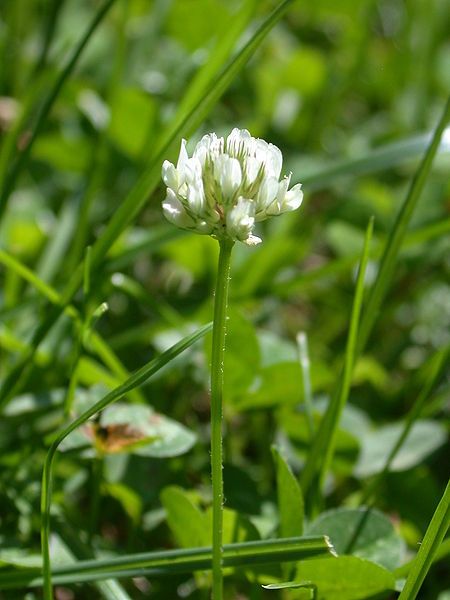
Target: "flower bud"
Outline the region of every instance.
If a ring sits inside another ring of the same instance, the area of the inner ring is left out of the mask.
[[[177,166],[165,160],[162,166],[162,178],[167,188],[167,194],[163,204],[163,212],[167,219],[178,227],[214,236],[218,239],[226,238],[252,245],[262,242],[253,232],[255,223],[296,209],[301,205],[303,194],[300,183],[289,189],[291,174],[279,181],[282,165],[282,153],[277,147],[261,139],[253,138],[248,131],[234,128],[227,138],[220,138],[214,133],[203,136],[194,149],[193,156],[189,158],[186,148],[186,141],[182,140]]]

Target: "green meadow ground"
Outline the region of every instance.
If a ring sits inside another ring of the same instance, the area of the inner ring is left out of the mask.
[[[114,402],[63,440],[56,451],[51,500],[50,543],[56,597],[60,600],[210,598],[209,553],[193,556],[189,548],[211,545],[209,396],[210,330],[195,331],[211,321],[218,251],[216,240],[175,229],[161,215],[165,189],[159,177],[163,159],[176,160],[181,138],[190,139],[189,149],[207,131],[223,135],[237,126],[278,145],[284,154],[283,171],[303,184],[304,202],[300,210],[260,225],[262,244],[252,249],[238,243],[233,251],[224,388],[225,442],[225,543],[244,546],[226,546],[225,595],[227,599],[339,600],[394,599],[409,600],[448,600],[450,594],[448,520],[448,423],[450,388],[450,83],[449,6],[445,0],[285,0],[2,0],[0,16],[0,600],[41,599],[41,475],[48,450],[61,430],[104,397]],[[306,536],[311,539],[279,543],[276,555],[269,540]],[[136,554],[179,549],[175,556],[152,555],[137,560]],[[322,540],[327,533],[339,557],[332,557]]]

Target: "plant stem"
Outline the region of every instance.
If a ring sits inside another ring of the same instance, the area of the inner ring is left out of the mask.
[[[224,359],[226,328],[226,318],[229,282],[230,262],[233,242],[228,240],[221,240],[215,295],[212,346],[211,379],[211,461],[213,504],[212,570],[213,575],[212,596],[213,600],[222,600],[223,592],[222,557],[223,501],[222,445],[222,407],[224,372]]]
[[[42,480],[41,503],[41,547],[43,563],[43,596],[44,600],[53,600],[53,593],[49,545],[50,525],[50,513],[52,486],[52,465],[57,446],[53,444],[49,450],[44,465]]]

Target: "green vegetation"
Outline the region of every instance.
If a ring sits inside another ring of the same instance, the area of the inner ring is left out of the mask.
[[[450,595],[449,558],[448,405],[450,394],[450,51],[447,37],[450,9],[444,0],[356,0],[301,2],[297,0],[5,0],[0,21],[0,600],[187,598],[194,600],[223,599],[338,600],[444,600]],[[187,138],[189,153],[205,132],[227,135],[234,126],[278,145],[284,156],[282,173],[303,184],[304,201],[299,210],[256,224],[263,243],[251,247],[236,241],[232,249],[208,236],[177,229],[165,220],[160,206],[167,193],[160,172],[164,159],[176,162],[182,138]]]

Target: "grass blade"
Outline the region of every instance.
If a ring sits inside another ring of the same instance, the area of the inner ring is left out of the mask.
[[[169,576],[175,573],[189,573],[194,571],[211,569],[211,547],[159,551],[102,559],[80,561],[76,564],[55,568],[53,572],[55,583],[76,583],[114,578],[120,578],[140,576]],[[300,537],[224,544],[224,567],[259,565],[335,556],[330,540],[325,536]],[[23,568],[12,572],[0,574],[0,590],[24,587],[40,587],[44,583],[39,569]]]
[[[300,365],[302,372],[303,391],[304,399],[304,407],[310,438],[312,441],[314,434],[313,406],[312,397],[312,390],[310,368],[310,363],[307,334],[304,332],[299,332],[296,337],[298,356]]]
[[[106,0],[97,12],[89,26],[77,45],[74,49],[65,66],[61,71],[57,79],[49,93],[40,110],[33,128],[31,132],[29,140],[25,147],[19,154],[8,175],[5,180],[0,196],[0,221],[4,213],[10,195],[14,187],[17,179],[26,164],[32,148],[50,112],[66,81],[73,71],[77,63],[79,58],[98,26],[116,0]]]
[[[398,599],[399,600],[414,600],[417,596],[423,582],[432,564],[433,560],[436,555],[440,545],[444,538],[449,526],[450,518],[450,480],[437,507],[423,539],[418,552],[407,577],[405,585]]]
[[[333,162],[304,174],[301,178],[303,184],[308,191],[324,189],[341,177],[358,176],[375,173],[402,164],[406,161],[420,156],[425,152],[433,137],[432,133],[412,136],[401,141],[383,145],[370,151],[366,155],[361,157]],[[438,152],[450,152],[450,143],[444,140],[442,135],[443,139],[437,149]],[[302,172],[296,165],[300,159],[293,158],[289,163],[289,170],[294,172]],[[447,127],[444,135],[450,131]]]
[[[412,182],[404,202],[389,236],[381,261],[377,278],[370,292],[361,324],[358,342],[358,352],[362,352],[372,331],[393,275],[398,255],[410,221],[428,176],[442,136],[446,125],[450,118],[450,96],[446,104],[439,122],[435,129],[434,133]]]
[[[357,355],[356,351],[358,335],[358,328],[363,298],[365,274],[369,256],[370,245],[373,229],[373,217],[367,228],[361,260],[358,274],[345,355],[345,359],[341,385],[337,387],[337,392],[332,398],[320,425],[309,452],[306,464],[302,473],[301,479],[302,487],[305,494],[315,480],[318,488],[321,486],[327,470],[330,464],[334,449],[334,442],[341,415],[348,398],[351,384],[353,369]]]
[[[187,336],[158,357],[152,360],[137,371],[124,383],[109,393],[82,414],[57,435],[50,447],[45,461],[42,480],[41,503],[41,533],[44,581],[44,600],[53,600],[50,564],[49,543],[50,512],[52,475],[52,467],[55,454],[62,441],[72,432],[98,412],[123,397],[132,390],[145,382],[153,375],[191,345],[211,330],[212,324],[207,324],[192,334]]]
[[[448,557],[450,554],[450,538],[445,538],[442,542],[438,548],[433,558],[433,564],[436,562]],[[405,578],[410,572],[415,562],[415,557],[403,565],[402,565],[395,570],[394,573],[397,579]]]

